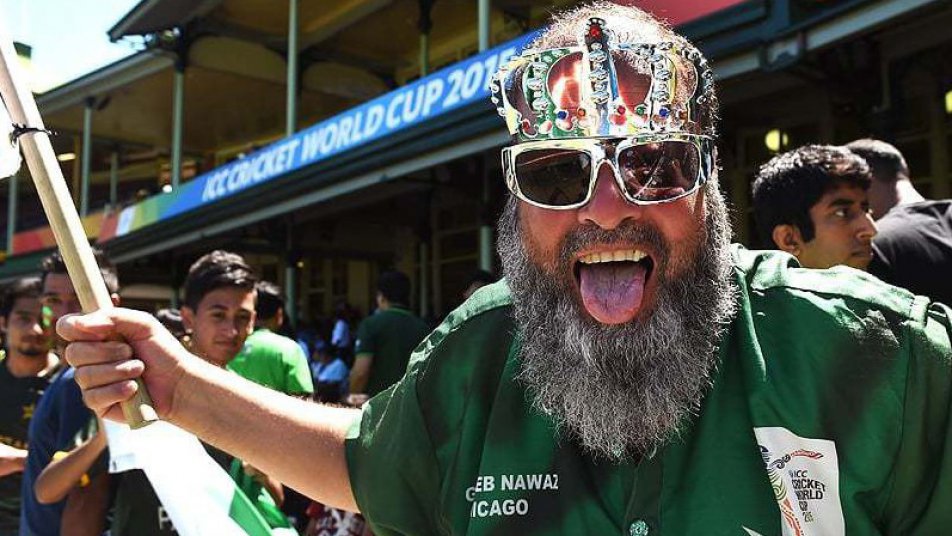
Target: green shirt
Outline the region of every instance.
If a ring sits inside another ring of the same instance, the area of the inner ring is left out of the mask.
[[[227,364],[227,368],[248,379],[266,387],[294,396],[312,395],[314,391],[313,382],[307,358],[299,345],[292,339],[276,334],[265,328],[256,329],[248,338],[242,350],[232,361]],[[271,527],[290,528],[287,519],[274,502],[264,486],[243,471],[240,460],[236,459],[231,462],[229,471],[231,476],[260,512]]]
[[[370,354],[374,357],[365,389],[366,394],[373,396],[394,384],[404,375],[411,353],[430,331],[424,322],[405,309],[397,307],[391,307],[368,317],[362,321],[358,329],[355,346],[355,355]]]
[[[681,435],[640,463],[617,464],[593,459],[569,439],[559,439],[551,421],[530,408],[524,388],[517,381],[519,340],[510,317],[511,300],[504,282],[481,291],[450,315],[414,355],[405,377],[394,387],[368,403],[347,437],[347,456],[354,497],[378,534],[529,534],[718,535],[946,534],[952,525],[952,438],[950,432],[952,376],[949,309],[850,269],[804,270],[788,255],[733,250],[740,308],[720,346],[718,369],[700,411]]]
[[[295,341],[262,328],[255,331],[248,337],[242,350],[232,361],[227,364],[227,368],[256,383],[290,395],[312,395],[314,390],[312,378],[306,357],[300,347]]]

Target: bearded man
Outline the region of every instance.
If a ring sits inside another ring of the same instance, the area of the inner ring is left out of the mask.
[[[326,504],[363,511],[376,534],[673,534],[938,534],[952,526],[952,441],[949,434],[951,376],[948,309],[859,274],[800,269],[788,255],[730,249],[725,207],[717,187],[714,147],[716,105],[710,69],[695,48],[638,9],[599,3],[557,16],[551,28],[528,50],[505,67],[494,81],[494,98],[515,142],[502,151],[507,184],[513,195],[498,226],[505,281],[479,290],[418,347],[402,380],[367,403],[361,411],[307,405],[228,376],[189,355],[150,316],[121,310],[65,319],[58,329],[73,342],[67,351],[90,407],[113,419],[135,388],[132,378],[143,376],[161,415]],[[99,342],[117,334],[127,342]]]

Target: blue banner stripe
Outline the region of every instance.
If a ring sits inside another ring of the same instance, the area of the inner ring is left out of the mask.
[[[292,136],[276,142],[243,158],[212,170],[183,185],[160,219],[173,217],[271,180],[301,168],[332,157],[364,144],[382,139],[392,134],[412,127],[461,107],[489,98],[489,81],[500,65],[519,52],[538,35],[536,31],[474,56],[314,125]]]

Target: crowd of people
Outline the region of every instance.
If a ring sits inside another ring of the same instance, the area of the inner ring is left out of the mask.
[[[72,370],[63,359],[64,342],[53,329],[58,318],[81,310],[79,302],[59,252],[43,260],[41,276],[18,279],[6,287],[0,300],[0,328],[4,345],[0,366],[0,535],[102,535],[175,534],[175,529],[142,470],[109,474],[109,453],[101,421],[85,407]],[[336,306],[334,327],[328,337],[303,332],[297,340],[288,336],[282,288],[271,282],[261,280],[239,254],[216,250],[201,257],[191,266],[185,281],[183,307],[156,310],[155,317],[190,351],[207,362],[279,392],[305,400],[359,407],[365,400],[399,380],[413,350],[430,330],[409,308],[410,281],[404,273],[389,270],[380,275],[374,313],[358,323],[356,311],[343,301]],[[313,502],[248,463],[205,444],[210,456],[228,472],[276,534],[361,535],[366,531],[362,517]],[[119,305],[119,281],[116,268],[101,251],[94,253],[115,304]]]
[[[276,532],[297,530],[309,534],[389,534],[742,534],[941,534],[952,525],[952,420],[952,276],[952,200],[927,200],[916,191],[904,155],[883,140],[861,139],[843,146],[809,145],[777,155],[761,167],[751,187],[760,245],[783,252],[751,251],[729,244],[728,212],[718,188],[714,150],[717,110],[710,68],[691,44],[636,8],[597,2],[560,15],[527,53],[499,72],[493,94],[514,139],[502,156],[510,197],[496,235],[506,282],[477,278],[464,303],[433,331],[408,309],[410,281],[398,271],[380,274],[375,312],[355,326],[353,312],[342,303],[328,339],[311,332],[293,340],[280,335],[285,320],[281,289],[263,280],[236,254],[216,250],[198,259],[187,274],[182,309],[153,316],[118,308],[106,313],[63,317],[80,309],[58,255],[45,260],[41,277],[11,284],[0,310],[6,352],[0,372],[0,534],[145,534],[174,532],[147,480],[135,471],[110,475],[100,418],[120,419],[118,404],[133,394],[128,380],[142,378],[164,418],[198,434]],[[560,72],[578,79],[549,94],[537,77],[569,61]],[[100,255],[100,266],[111,291],[119,289],[115,269]],[[658,113],[643,121],[631,101],[645,98]],[[618,104],[609,116],[605,99]]]

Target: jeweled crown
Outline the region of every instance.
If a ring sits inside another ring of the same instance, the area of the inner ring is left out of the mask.
[[[699,110],[712,89],[713,73],[698,50],[686,42],[619,43],[602,18],[590,18],[579,36],[579,46],[542,49],[528,49],[501,67],[490,83],[492,98],[499,114],[505,118],[510,133],[520,141],[610,136],[625,137],[641,134],[671,132],[701,133]],[[636,69],[638,74],[651,80],[643,97],[636,97],[636,102],[624,99],[618,68]],[[693,83],[693,90],[685,86]]]

